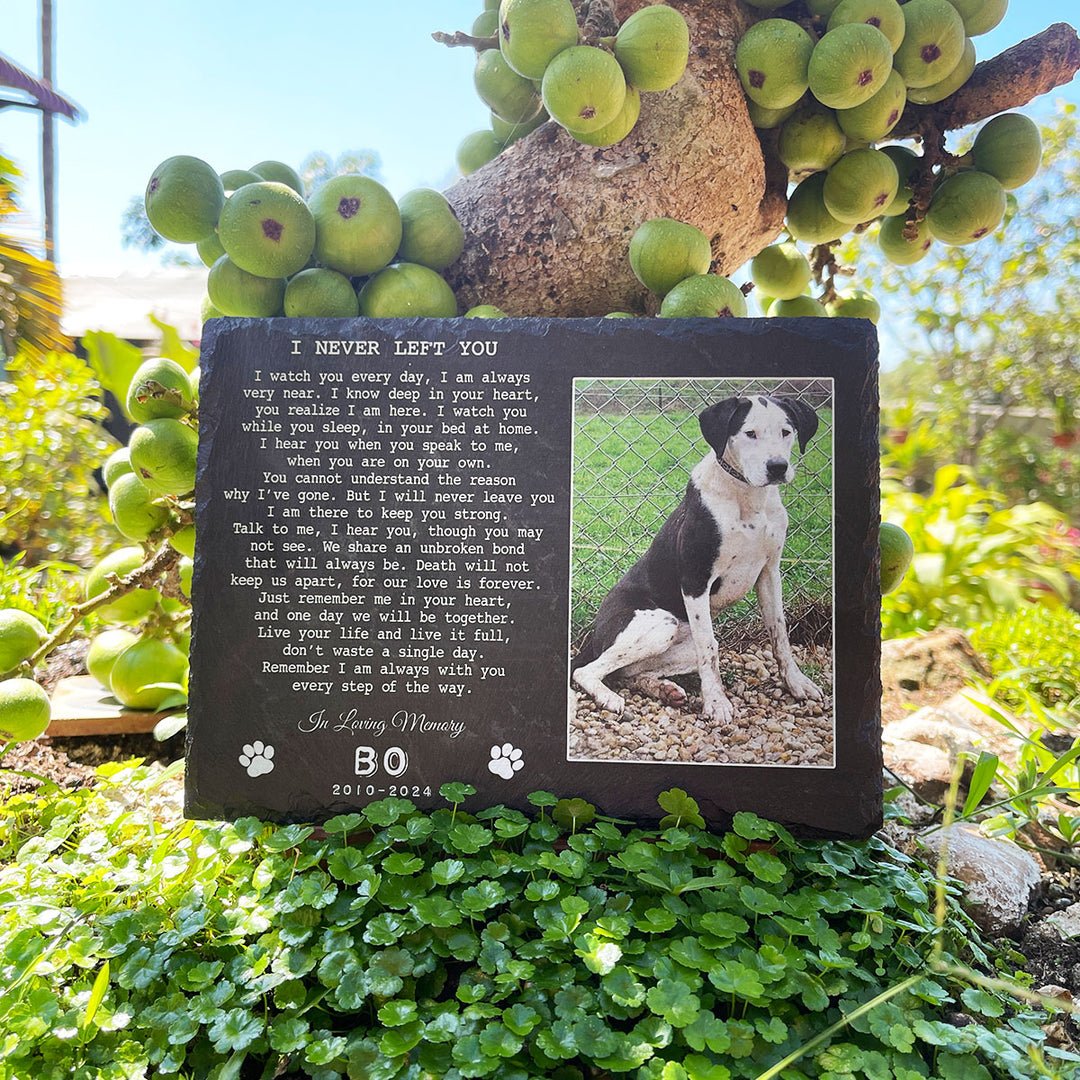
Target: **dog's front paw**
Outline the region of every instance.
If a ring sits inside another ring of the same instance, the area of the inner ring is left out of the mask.
[[[588,677],[588,668],[583,668],[573,674],[572,683],[591,697],[600,709],[621,715],[625,707],[625,699],[601,681],[593,677]]]
[[[796,700],[804,700],[808,698],[817,701],[823,700],[824,694],[821,688],[802,672],[796,669],[788,674],[785,680],[788,690]]]
[[[704,697],[702,713],[703,718],[723,724],[730,723],[734,718],[734,707],[726,695],[721,692],[717,694],[713,694]]]

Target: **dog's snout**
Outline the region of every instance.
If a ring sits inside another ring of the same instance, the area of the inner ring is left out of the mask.
[[[766,470],[767,478],[770,482],[781,481],[786,477],[788,469],[788,461],[785,459],[770,459],[766,464]]]

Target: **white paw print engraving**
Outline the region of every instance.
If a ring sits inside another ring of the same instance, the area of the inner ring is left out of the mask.
[[[489,771],[505,780],[511,779],[514,773],[522,769],[524,765],[521,749],[515,747],[509,742],[491,747],[491,759],[488,764]]]
[[[245,768],[249,776],[256,777],[263,775],[272,771],[274,767],[273,756],[275,751],[273,746],[268,744],[264,745],[261,741],[256,741],[251,744],[245,744],[238,760],[241,766]]]

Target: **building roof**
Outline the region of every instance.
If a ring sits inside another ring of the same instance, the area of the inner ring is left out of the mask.
[[[9,58],[0,53],[0,87],[8,87],[25,93],[44,111],[62,115],[75,122],[84,115],[78,106],[55,91],[51,87],[22,68]],[[28,103],[18,100],[0,97],[0,109],[5,105],[23,105]]]
[[[107,331],[130,341],[149,341],[159,338],[161,334],[150,320],[150,315],[176,328],[183,340],[198,341],[202,334],[201,306],[205,295],[207,271],[205,267],[193,268],[159,268],[147,273],[126,272],[113,276],[64,276],[62,329],[65,334],[77,338],[92,330]]]

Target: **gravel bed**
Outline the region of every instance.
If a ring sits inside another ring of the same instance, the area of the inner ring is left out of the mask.
[[[568,732],[568,759],[588,760],[824,767],[834,766],[834,729],[831,649],[820,646],[793,646],[793,653],[800,666],[826,693],[823,701],[794,701],[780,682],[776,663],[768,646],[750,646],[739,657],[729,654],[722,658],[729,665],[724,677],[725,690],[735,709],[734,722],[721,726],[700,716],[702,700],[691,691],[698,679],[687,676],[673,679],[692,693],[684,709],[636,692],[625,692],[626,706],[621,717],[599,708],[590,696],[578,690]],[[612,679],[611,685],[623,695],[625,688]]]

